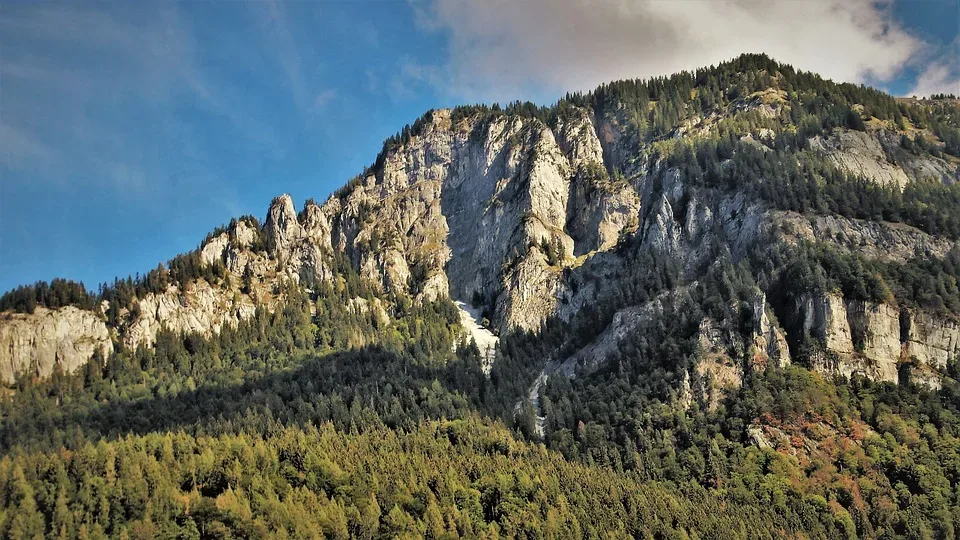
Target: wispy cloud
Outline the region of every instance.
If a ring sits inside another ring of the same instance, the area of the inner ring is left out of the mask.
[[[411,98],[424,86],[438,88],[444,88],[448,83],[444,76],[445,72],[444,68],[434,65],[419,63],[408,57],[403,57],[398,62],[399,70],[390,77],[388,84],[388,95],[395,101]]]
[[[256,10],[266,10],[267,16],[263,18],[275,47],[279,62],[285,72],[288,85],[296,103],[302,111],[309,107],[308,99],[309,93],[305,85],[304,78],[302,73],[300,52],[295,42],[288,23],[286,9],[283,3],[278,0],[266,0],[262,2],[255,2],[250,5]]]
[[[316,111],[325,107],[333,101],[338,95],[335,89],[326,89],[321,91],[314,97],[313,104],[311,108],[312,111]]]
[[[307,116],[316,113],[337,96],[335,90],[324,86],[319,75],[323,67],[314,60],[308,60],[304,58],[315,58],[316,54],[304,53],[292,28],[288,4],[280,0],[266,0],[250,4],[254,17],[261,22],[262,28],[266,35],[269,48],[264,52],[275,59],[283,74],[293,102],[299,111]],[[361,39],[377,41],[377,34],[375,30],[361,36]],[[292,4],[301,9],[303,4]]]
[[[192,110],[210,118],[226,120],[231,137],[251,142],[268,154],[281,152],[271,127],[243,107],[242,98],[202,69],[194,36],[175,4],[139,5],[133,11],[105,10],[102,4],[46,4],[6,6],[0,18],[0,44],[5,54],[0,69],[0,110],[3,116],[4,157],[0,166],[39,173],[32,181],[61,182],[65,176],[87,171],[82,180],[93,187],[102,184],[128,196],[139,194],[153,197],[169,185],[165,180],[172,164],[192,163],[193,169],[204,169],[213,160],[205,154],[192,126],[198,118],[187,113]]]
[[[13,127],[0,122],[0,146],[3,150],[0,154],[0,165],[15,169],[28,168],[36,162],[48,159],[52,154],[51,149],[41,142],[30,135]]]

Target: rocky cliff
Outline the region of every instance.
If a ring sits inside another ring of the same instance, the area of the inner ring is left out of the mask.
[[[960,326],[953,320],[918,310],[901,310],[889,305],[858,301],[846,301],[838,293],[813,293],[802,297],[798,304],[798,315],[802,323],[804,335],[812,336],[822,348],[811,357],[812,367],[822,372],[850,377],[854,374],[864,375],[875,380],[898,382],[903,364],[911,364],[918,375],[916,382],[930,386],[937,386],[938,374],[946,368],[948,360],[960,357]]]
[[[827,137],[818,136],[811,140],[812,149],[821,152],[830,159],[842,170],[882,185],[895,187],[901,189],[912,180],[956,181],[957,177],[957,167],[942,159],[926,157],[920,158],[902,148],[900,134],[884,129],[873,131],[861,131],[849,129],[839,129]]]
[[[288,194],[271,202],[263,224],[243,218],[206,240],[196,253],[201,265],[223,271],[144,292],[123,308],[110,329],[102,321],[105,311],[65,314],[57,342],[78,351],[65,361],[61,348],[32,338],[52,315],[8,316],[0,322],[0,352],[6,381],[17,371],[44,374],[57,362],[73,369],[93,353],[86,343],[105,347],[113,338],[125,347],[151,346],[162,329],[211,335],[283,300],[286,287],[312,288],[337,278],[338,265],[349,264],[382,295],[388,317],[390,300],[403,296],[418,302],[446,297],[473,305],[488,316],[489,327],[471,328],[486,344],[515,329],[537,331],[550,316],[570,321],[583,307],[602,300],[629,273],[638,253],[676,262],[682,269],[681,281],[690,283],[721,256],[736,263],[757,252],[755,247],[818,241],[875,259],[903,261],[919,255],[942,258],[956,243],[906,225],[776,210],[748,190],[706,182],[670,157],[685,152],[697,161],[690,142],[705,139],[746,143],[768,155],[797,130],[791,123],[791,96],[784,89],[771,87],[733,97],[728,104],[695,113],[678,111],[675,125],[662,133],[653,133],[647,108],[660,106],[644,100],[641,112],[623,100],[609,100],[594,107],[565,103],[548,115],[504,113],[481,108],[431,111],[400,136],[390,139],[373,165],[321,204],[307,202],[299,213]],[[790,362],[787,344],[809,334],[824,347],[819,369],[846,375],[860,373],[883,380],[898,381],[898,366],[916,356],[916,364],[940,370],[957,351],[956,325],[920,311],[903,317],[897,309],[883,304],[853,303],[833,294],[807,294],[787,316],[798,321],[799,337],[780,328],[762,292],[752,305],[753,327],[746,335],[723,321],[703,321],[703,358],[733,357],[738,369]],[[958,168],[949,158],[908,152],[901,145],[901,136],[918,137],[918,132],[903,133],[884,124],[861,131],[839,127],[810,138],[807,149],[843,171],[898,190],[917,180],[955,181]],[[625,307],[605,333],[563,365],[596,366],[619,334],[636,331],[656,308]],[[718,176],[733,165],[732,151],[712,173]],[[713,369],[704,361],[700,376]],[[740,379],[718,374],[716,380]]]
[[[68,306],[55,310],[38,307],[33,314],[11,313],[0,315],[0,380],[9,384],[19,375],[47,377],[59,368],[66,372],[73,372],[85,364],[97,352],[101,352],[103,359],[113,351],[113,343],[108,329],[101,316],[72,306]]]

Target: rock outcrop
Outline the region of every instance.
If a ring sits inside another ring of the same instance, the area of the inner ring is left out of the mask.
[[[887,130],[874,130],[862,131],[840,128],[828,136],[817,136],[810,140],[811,148],[822,153],[840,169],[850,174],[861,177],[881,185],[895,186],[901,189],[912,180],[956,181],[957,169],[942,159],[927,155],[921,156],[906,151],[900,147],[900,135]]]
[[[803,335],[809,335],[820,341],[827,350],[842,355],[851,355],[854,351],[853,340],[842,296],[838,294],[827,293],[819,294],[804,295],[799,302],[803,326]]]
[[[465,338],[475,343],[480,353],[481,367],[484,374],[489,375],[495,359],[499,338],[483,325],[481,315],[476,309],[458,300],[455,304],[459,310],[461,325],[464,330]]]
[[[948,320],[919,311],[909,313],[909,323],[905,325],[906,355],[907,359],[916,359],[916,363],[922,366],[928,366],[937,370],[943,370],[947,365],[948,361],[960,359],[960,324],[955,320]]]
[[[218,333],[224,324],[236,325],[240,321],[252,316],[259,305],[269,306],[274,299],[265,297],[253,298],[248,295],[235,294],[218,286],[214,286],[202,279],[191,282],[183,291],[172,284],[165,293],[151,293],[137,301],[139,315],[133,318],[129,325],[125,327],[122,333],[122,341],[126,347],[151,346],[156,342],[157,335],[163,328],[176,333],[195,333],[208,336],[214,333]]]
[[[486,298],[493,313],[493,325],[502,330],[517,328],[535,329],[557,310],[561,268],[570,261],[577,248],[567,228],[572,187],[577,178],[574,171],[595,164],[601,152],[587,115],[561,128],[562,146],[551,129],[536,119],[508,117],[454,119],[449,110],[433,111],[418,133],[397,148],[384,152],[378,165],[346,192],[324,204],[323,209],[335,215],[334,244],[350,254],[364,275],[387,289],[424,297]],[[620,230],[613,231],[623,219],[610,215],[600,233],[592,231],[585,241],[592,245],[611,245]]]
[[[879,140],[873,133],[844,129],[839,129],[832,136],[826,137],[817,136],[810,140],[811,147],[822,152],[839,168],[851,174],[860,176],[881,185],[891,185],[901,189],[911,180],[904,170],[890,161]]]
[[[847,218],[834,215],[803,215],[793,212],[773,212],[772,216],[782,237],[791,242],[801,239],[812,242],[816,241],[828,243],[842,250],[859,254],[869,258],[890,261],[902,262],[915,257],[942,257],[954,247],[955,243],[945,238],[932,236],[906,224],[881,222]]]
[[[708,318],[701,321],[699,329],[697,362],[694,369],[698,375],[694,393],[700,402],[711,411],[718,407],[724,389],[739,388],[742,384],[745,367],[742,357],[744,342],[741,336],[714,320]]]
[[[856,374],[880,381],[899,382],[901,365],[909,362],[917,376],[914,381],[929,386],[939,384],[934,382],[952,358],[960,358],[960,327],[955,321],[936,316],[922,310],[901,310],[889,305],[858,301],[845,301],[838,293],[814,293],[803,297],[798,306],[804,334],[815,338],[823,348],[812,354],[810,361],[813,368],[826,373],[849,377]]]
[[[58,365],[66,373],[75,371],[82,366],[98,351],[105,357],[113,351],[113,343],[108,329],[102,317],[92,312],[71,306],[53,310],[38,306],[33,314],[17,313],[0,314],[0,380],[8,384],[13,382],[18,375],[46,377],[52,374]]]
[[[751,360],[755,369],[763,370],[768,365],[775,365],[782,368],[791,363],[791,359],[788,342],[784,331],[779,325],[771,321],[770,308],[766,301],[766,295],[760,292],[755,298],[751,307],[753,324],[752,346],[748,351],[748,356]]]

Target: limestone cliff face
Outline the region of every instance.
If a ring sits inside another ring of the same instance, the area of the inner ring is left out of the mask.
[[[218,332],[225,323],[234,324],[253,315],[260,303],[247,295],[234,295],[201,279],[191,283],[183,290],[171,285],[166,292],[160,294],[150,293],[144,298],[137,301],[139,315],[132,318],[131,323],[122,330],[122,340],[124,345],[130,348],[153,345],[159,332],[165,328],[177,333],[196,333],[207,335]]]
[[[929,156],[921,157],[905,151],[900,147],[900,140],[897,134],[887,131],[861,131],[845,129],[839,129],[827,137],[819,136],[811,139],[811,148],[822,153],[841,169],[851,174],[855,174],[882,185],[891,185],[902,189],[910,180],[931,179],[939,181],[954,181],[958,170],[942,159]]]
[[[72,372],[85,364],[99,350],[105,358],[114,350],[109,331],[101,316],[72,306],[54,310],[38,307],[33,314],[9,313],[0,316],[0,380],[5,383],[12,383],[17,375],[31,375],[46,377],[53,373],[57,365],[65,372]]]
[[[751,307],[753,324],[752,346],[748,351],[748,356],[755,367],[762,369],[771,364],[779,367],[783,367],[791,363],[789,347],[784,330],[770,318],[771,309],[766,300],[766,295],[758,292]]]
[[[236,221],[228,230],[213,238],[200,248],[200,260],[207,265],[222,263],[228,274],[222,279],[212,283],[200,278],[181,287],[172,284],[164,292],[148,294],[136,300],[134,313],[124,312],[118,331],[120,340],[128,348],[153,345],[159,332],[164,329],[177,333],[196,333],[208,336],[219,332],[225,324],[235,325],[240,321],[253,316],[258,308],[271,309],[283,297],[282,290],[287,284],[316,279],[326,279],[329,275],[327,264],[322,257],[321,245],[309,238],[314,229],[323,227],[310,220],[311,226],[301,226],[289,195],[283,195],[274,200],[270,207],[264,226],[260,229],[245,220]]]
[[[708,318],[702,321],[699,328],[698,341],[699,349],[695,368],[697,375],[694,393],[701,403],[711,410],[716,409],[722,397],[722,390],[741,387],[745,368],[746,367],[739,357],[745,346],[742,337],[715,320]]]
[[[709,409],[716,408],[725,390],[740,387],[745,373],[750,370],[763,370],[772,364],[782,367],[791,364],[790,352],[784,331],[768,315],[770,308],[763,293],[758,292],[750,308],[753,322],[752,328],[746,332],[734,327],[733,320],[740,320],[738,315],[722,321],[706,318],[700,322],[697,338],[698,346],[694,368],[695,378],[685,371],[677,399],[686,408],[695,399]],[[536,382],[540,386],[549,376],[558,375],[569,377],[596,369],[616,353],[624,340],[631,336],[642,335],[668,311],[674,313],[688,306],[690,288],[686,286],[662,294],[647,303],[622,309],[616,312],[610,325],[590,343],[564,360],[550,362]]]
[[[332,257],[345,257],[363,277],[379,285],[385,293],[409,294],[420,300],[447,296],[470,300],[480,297],[492,314],[493,327],[502,331],[514,328],[536,329],[559,309],[564,268],[572,263],[579,242],[587,252],[613,247],[627,223],[635,222],[639,201],[634,189],[625,181],[612,182],[602,165],[603,152],[589,113],[578,109],[555,131],[538,120],[508,116],[453,118],[449,110],[435,111],[417,135],[384,153],[374,168],[322,205],[308,204],[298,213],[289,195],[278,196],[271,204],[262,227],[243,219],[201,246],[198,257],[204,265],[223,265],[227,275],[212,282],[199,279],[134,299],[135,309],[122,311],[115,337],[127,347],[151,346],[162,329],[210,335],[253,315],[259,306],[269,310],[282,296],[282,289],[292,283],[307,287],[332,278]],[[45,367],[57,361],[44,350],[36,352]],[[91,338],[87,329],[78,328],[73,338],[78,342]],[[597,185],[582,186],[599,178]]]
[[[602,150],[588,115],[581,110],[554,131],[536,119],[503,116],[454,119],[449,110],[434,111],[419,133],[400,146],[383,154],[380,164],[346,192],[324,204],[323,210],[334,216],[333,245],[348,253],[363,274],[384,288],[428,298],[447,295],[460,300],[485,299],[494,314],[494,325],[501,330],[516,328],[535,329],[557,310],[561,270],[580,249],[610,248],[636,208],[612,195],[588,201],[581,186],[589,171],[602,171]],[[585,216],[574,226],[567,226],[571,216]],[[607,213],[611,205],[619,209]]]
[[[846,308],[839,294],[815,294],[803,296],[799,302],[802,313],[803,331],[804,335],[810,335],[822,342],[827,350],[844,355],[851,355],[854,351],[851,331],[846,315]]]
[[[921,310],[901,310],[889,305],[858,301],[845,301],[838,293],[814,293],[801,298],[799,307],[804,333],[818,340],[824,349],[811,357],[812,367],[820,371],[849,377],[855,374],[863,375],[875,380],[899,382],[901,364],[909,361],[917,373],[916,382],[930,386],[938,385],[939,374],[946,366],[949,359],[960,357],[960,327],[955,321],[936,316]]]
[[[738,388],[742,385],[744,373],[748,371],[760,372],[771,366],[785,367],[791,363],[789,347],[784,330],[770,317],[771,309],[763,292],[757,292],[750,306],[752,325],[748,332],[741,332],[734,327],[735,316],[721,322],[707,317],[700,324],[698,336],[699,349],[695,369],[696,375],[693,394],[701,404],[712,410],[718,406],[724,390]]]
[[[874,259],[902,262],[915,257],[943,257],[956,243],[945,238],[932,236],[914,227],[900,223],[889,223],[847,218],[834,215],[804,215],[793,212],[778,212],[770,213],[772,219],[778,224],[777,228],[782,237],[789,242],[795,242],[799,239],[829,243],[842,250],[856,253]]]
[[[688,272],[690,279],[695,279],[702,266],[714,260],[717,252],[728,252],[735,261],[746,255],[750,247],[770,233],[777,226],[776,215],[749,199],[742,193],[724,193],[714,190],[688,186],[678,170],[653,163],[646,173],[632,180],[641,201],[640,215],[641,223],[637,234],[641,241],[641,248],[659,256],[668,256],[680,260]]]
[[[817,136],[811,140],[811,147],[822,152],[834,162],[840,169],[852,174],[857,174],[881,185],[892,185],[902,189],[910,180],[903,169],[889,162],[880,142],[872,135],[861,131],[841,129],[837,131],[833,136],[825,138]]]
[[[574,376],[579,372],[590,371],[601,365],[617,351],[620,343],[630,335],[639,334],[656,322],[666,309],[676,304],[686,293],[685,289],[665,293],[650,301],[640,305],[628,307],[617,311],[608,327],[587,345],[566,359],[554,370],[568,377]]]
[[[891,322],[885,319],[890,311],[871,304],[869,312],[864,304],[858,303],[859,311],[852,317],[861,347],[857,350],[847,306],[839,293],[815,293],[802,296],[798,302],[803,335],[812,337],[822,346],[822,350],[813,351],[809,359],[811,367],[820,372],[850,377],[856,374],[879,380],[896,382],[898,378],[897,364],[900,358],[899,349],[891,357],[888,332]],[[873,356],[867,356],[867,341],[871,343],[870,352]],[[895,318],[896,328],[899,329],[899,319]]]
[[[937,370],[943,370],[949,360],[960,358],[960,326],[957,322],[933,316],[923,312],[914,312],[909,315],[909,323],[906,337],[906,354],[908,358],[915,358],[918,364],[931,367]]]
[[[568,206],[567,226],[571,235],[575,240],[574,255],[607,250],[616,245],[622,231],[636,229],[640,202],[639,195],[623,177],[611,177],[604,165],[603,156],[603,147],[598,137],[591,116],[584,109],[573,109],[561,117],[556,128],[558,142],[569,159],[574,176]]]

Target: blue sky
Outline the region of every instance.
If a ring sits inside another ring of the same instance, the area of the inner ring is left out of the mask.
[[[289,191],[299,206],[308,196],[321,200],[374,159],[382,141],[428,109],[469,102],[525,99],[549,104],[567,90],[587,90],[606,80],[662,74],[722,61],[741,52],[758,51],[835,79],[869,83],[898,94],[958,91],[958,6],[955,0],[758,2],[753,0],[507,2],[454,0],[305,2],[258,1],[252,2],[68,2],[5,2],[0,10],[0,289],[60,276],[95,284],[144,270],[197,246],[207,232],[241,214],[263,215],[272,196]]]

